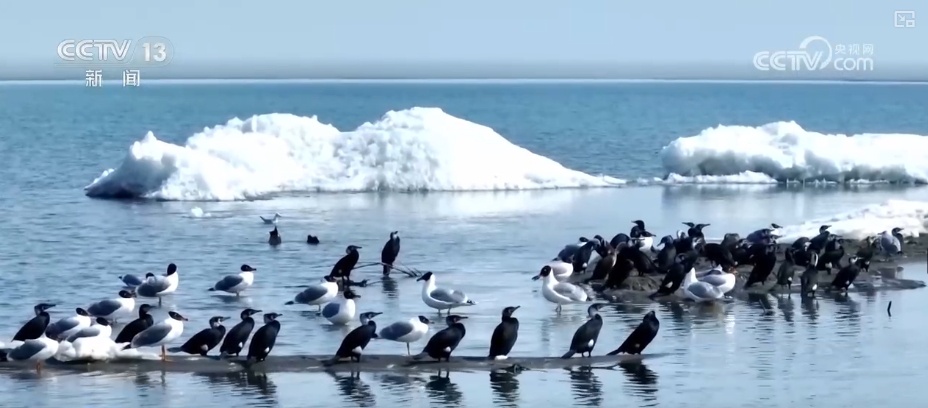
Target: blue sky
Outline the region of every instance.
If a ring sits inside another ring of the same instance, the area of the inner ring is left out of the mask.
[[[52,0],[43,2],[9,1],[0,14],[0,46],[6,54],[0,67],[0,78],[50,78],[73,72],[55,66],[57,44],[64,39],[142,38],[153,34],[171,39],[175,53],[171,67],[158,70],[165,77],[349,77],[418,76],[446,72],[461,76],[533,76],[549,74],[584,76],[648,78],[669,74],[694,77],[766,75],[753,69],[752,56],[760,50],[794,50],[803,38],[818,34],[834,44],[873,44],[876,75],[923,73],[928,78],[928,32],[924,26],[907,29],[893,28],[893,11],[924,9],[924,25],[928,27],[928,7],[917,1],[844,1],[830,0],[692,1],[686,0],[637,2],[614,0],[556,1],[548,0],[461,0],[265,1],[114,2],[80,3]]]

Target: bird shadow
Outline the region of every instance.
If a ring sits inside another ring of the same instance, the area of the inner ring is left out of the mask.
[[[221,301],[226,304],[232,304],[251,305],[252,302],[250,298],[246,296],[222,295],[213,295],[212,297]]]

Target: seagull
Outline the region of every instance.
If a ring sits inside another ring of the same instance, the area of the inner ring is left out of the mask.
[[[133,289],[142,284],[146,279],[138,276],[139,275],[129,274],[125,275],[119,276],[119,278],[127,288]]]
[[[424,303],[428,306],[438,310],[439,316],[442,310],[448,310],[450,314],[451,308],[466,306],[471,306],[477,303],[469,299],[467,295],[460,291],[436,287],[435,278],[433,272],[427,272],[416,281],[423,281],[421,296]]]
[[[173,263],[169,263],[165,276],[156,276],[152,274],[148,274],[146,280],[134,290],[139,297],[152,298],[158,298],[160,306],[162,302],[161,297],[176,292],[179,285],[179,276],[177,272],[177,266]]]
[[[9,350],[0,350],[0,361],[36,361],[35,367],[36,372],[41,372],[42,363],[53,356],[58,353],[59,343],[51,339],[46,336],[43,328],[43,332],[39,338],[24,341],[21,345]]]
[[[583,289],[576,285],[566,282],[558,282],[550,266],[546,265],[541,269],[540,273],[532,278],[534,280],[543,279],[542,293],[543,297],[550,302],[557,304],[556,311],[559,315],[564,304],[585,302],[589,300],[589,296]]]
[[[102,300],[92,304],[86,309],[90,316],[97,317],[101,317],[114,322],[119,318],[131,316],[135,307],[135,294],[125,290],[118,291],[119,298]]]
[[[134,336],[127,348],[154,347],[161,346],[161,361],[167,361],[165,345],[178,338],[182,335],[184,328],[184,321],[189,320],[176,312],[171,311],[168,318],[161,322],[157,323]]]
[[[219,281],[211,288],[207,291],[222,291],[235,294],[237,296],[241,296],[239,294],[254,284],[254,272],[258,270],[244,263],[240,268],[240,273],[233,275],[228,275]]]
[[[276,225],[282,216],[278,213],[276,213],[272,216],[274,217],[266,218],[263,216],[259,216],[264,223],[265,224],[272,224]]]
[[[407,355],[411,357],[410,344],[419,340],[425,336],[428,332],[431,321],[424,316],[420,316],[407,320],[393,323],[380,330],[379,338],[398,342],[405,343],[407,347]]]
[[[84,308],[75,308],[76,315],[60,319],[56,322],[49,325],[46,330],[46,336],[54,340],[66,339],[84,328],[91,326],[92,320],[90,315]]]
[[[315,305],[319,306],[317,311],[322,312],[322,305],[328,303],[338,295],[338,288],[337,279],[331,275],[327,275],[323,278],[323,282],[311,285],[295,296],[294,300],[284,303],[288,305],[298,304]]]

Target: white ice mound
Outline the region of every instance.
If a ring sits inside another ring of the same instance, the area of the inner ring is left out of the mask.
[[[235,119],[193,135],[183,147],[159,140],[150,132],[141,140],[133,143],[120,166],[106,171],[84,189],[88,196],[107,198],[150,198],[168,200],[242,200],[278,193],[308,191],[347,192],[372,191],[460,191],[595,187],[614,185],[606,179],[566,168],[553,160],[533,153],[509,142],[491,128],[446,114],[440,108],[417,108],[388,112],[377,122],[364,124],[351,132],[343,132],[315,118],[276,113],[254,116],[245,120]]]
[[[833,182],[876,181],[907,183],[928,183],[928,137],[914,134],[860,134],[851,136],[839,134],[824,134],[805,130],[794,122],[775,122],[758,127],[738,126],[720,126],[703,130],[699,135],[679,138],[666,145],[659,154],[666,172],[686,176],[724,176],[744,174],[748,172],[764,174],[777,181],[829,181]]]
[[[875,205],[871,205],[849,212],[826,218],[811,221],[798,225],[784,227],[781,232],[782,237],[779,241],[783,243],[791,243],[801,237],[812,237],[818,234],[818,230],[821,225],[830,225],[829,231],[844,237],[858,240],[900,227],[903,228],[902,234],[906,236],[916,236],[928,232],[928,202],[897,200],[889,200],[884,203]]]

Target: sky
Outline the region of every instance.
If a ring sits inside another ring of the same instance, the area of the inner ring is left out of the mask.
[[[881,1],[847,0],[657,1],[590,0],[576,1],[538,0],[415,0],[265,1],[207,0],[164,2],[103,0],[91,3],[51,0],[39,2],[6,1],[0,13],[0,79],[82,79],[87,66],[62,65],[55,50],[63,39],[129,39],[135,41],[150,35],[169,39],[170,65],[158,67],[133,64],[149,78],[305,78],[309,79],[370,78],[591,78],[664,79],[847,79],[928,80],[928,4],[917,0]],[[760,71],[754,67],[753,56],[760,51],[796,50],[804,37],[821,36],[834,46],[872,45],[873,70],[838,71],[831,68],[795,71]],[[916,11],[916,27],[894,28],[894,14],[898,10]]]

